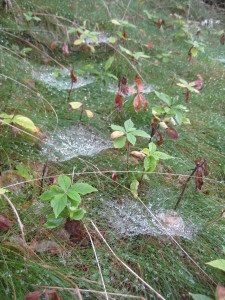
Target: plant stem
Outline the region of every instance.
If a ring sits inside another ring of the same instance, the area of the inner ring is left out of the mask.
[[[184,184],[182,191],[176,204],[174,208],[174,210],[176,210],[180,202],[181,201],[184,194],[186,188],[190,180],[193,176],[199,167],[202,167],[205,162],[205,158],[202,163],[200,165],[196,165],[192,172]]]
[[[217,218],[205,224],[203,227],[204,228],[216,222],[221,218],[222,218],[224,213],[225,213],[225,208],[219,215]]]
[[[84,109],[85,101],[85,96],[84,99],[82,103],[82,108],[80,116],[79,125],[81,124],[82,117]]]
[[[130,148],[130,144],[128,141],[127,148],[127,171],[129,171],[129,156]]]

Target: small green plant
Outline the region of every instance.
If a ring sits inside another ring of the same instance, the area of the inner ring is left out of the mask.
[[[199,42],[191,40],[187,40],[186,42],[192,46],[189,49],[188,54],[189,58],[189,62],[191,62],[192,58],[192,56],[196,57],[198,53],[198,51],[203,52],[201,53],[205,53],[204,45],[205,46],[202,42]]]
[[[201,89],[202,85],[201,87],[198,87],[198,85],[196,85],[196,81],[191,82],[189,83],[186,81],[182,79],[179,79],[179,82],[176,84],[179,86],[186,89],[185,100],[186,103],[188,103],[190,96],[191,92],[195,92],[195,93],[199,94],[199,89]],[[202,81],[202,77],[199,77],[201,81]]]
[[[156,144],[160,146],[163,142],[163,138],[161,130],[164,130],[168,136],[172,139],[178,139],[178,134],[176,130],[172,126],[184,124],[190,124],[190,120],[186,117],[185,113],[188,112],[186,107],[178,103],[178,97],[171,98],[169,95],[155,91],[156,96],[162,101],[163,101],[163,105],[160,105],[152,107],[152,111],[153,117],[151,123],[151,141],[155,135],[156,137]]]
[[[135,151],[131,152],[131,155],[136,158],[144,160],[143,169],[143,173],[139,181],[135,178],[132,182],[130,186],[131,192],[133,193],[134,197],[137,197],[138,193],[138,188],[141,183],[144,176],[144,172],[153,172],[157,166],[159,162],[160,158],[162,160],[172,159],[173,157],[163,152],[157,151],[157,147],[153,142],[149,142],[148,148],[144,148],[143,150],[139,151]]]
[[[43,226],[50,229],[56,227],[60,225],[64,221],[68,218],[71,220],[81,220],[84,216],[85,212],[84,208],[79,207],[82,200],[80,195],[85,195],[93,192],[97,192],[97,189],[86,183],[82,183],[78,182],[72,185],[71,186],[71,181],[70,177],[61,174],[58,178],[59,187],[58,185],[52,185],[49,190],[45,191],[40,197],[41,200],[46,201],[50,201],[50,204],[53,209],[53,214],[48,215],[47,221]]]
[[[73,108],[71,109],[76,110],[80,108],[81,108],[81,111],[79,123],[80,124],[82,120],[83,112],[85,112],[88,118],[92,118],[94,117],[94,113],[89,110],[85,109],[83,108],[85,108],[85,104],[87,100],[87,99],[85,96],[83,102],[70,102],[69,104],[69,108]]]
[[[223,271],[224,273],[225,271],[225,259],[219,259],[217,260],[211,261],[207,263],[206,264],[213,267]],[[215,294],[215,300],[224,300],[225,298],[225,287],[220,284],[218,284],[217,287]],[[209,297],[201,294],[196,294],[190,293],[191,297],[195,300],[211,300],[213,299]],[[225,247],[223,247],[223,251],[225,255]]]
[[[130,145],[134,146],[136,142],[136,136],[142,137],[145,138],[150,138],[149,134],[142,130],[137,130],[134,126],[134,124],[131,119],[128,120],[124,122],[124,127],[112,124],[110,129],[114,130],[111,135],[111,137],[114,141],[114,147],[117,148],[123,148],[126,144],[127,154],[127,170],[129,170],[129,159],[130,149]]]
[[[29,12],[25,13],[23,13],[23,14],[25,18],[28,23],[32,21],[38,21],[38,22],[42,20],[38,17],[34,15],[33,14],[30,10]]]

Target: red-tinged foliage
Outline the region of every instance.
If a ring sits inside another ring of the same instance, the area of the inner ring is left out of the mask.
[[[53,52],[55,48],[56,44],[56,41],[53,41],[50,46],[51,51]]]
[[[65,224],[65,228],[67,232],[68,232],[70,236],[70,240],[75,243],[79,243],[83,238],[83,232],[82,228],[81,221],[74,220],[70,220],[68,217],[67,220]]]
[[[162,145],[164,141],[163,138],[161,130],[158,130],[156,139],[156,143],[158,146]]]
[[[158,127],[158,122],[156,118],[153,118],[152,122],[151,123],[151,140],[153,138],[157,131]]]
[[[166,133],[169,137],[170,138],[176,140],[179,138],[177,131],[173,128],[171,127],[167,127],[169,128],[165,129]]]
[[[134,81],[137,87],[139,93],[143,91],[144,87],[143,87],[141,79],[139,75],[136,75]]]
[[[220,42],[223,46],[225,42],[225,34],[223,33],[220,38]]]
[[[40,298],[43,294],[43,292],[37,291],[33,292],[31,292],[24,297],[24,300],[36,300],[40,299]]]
[[[124,94],[124,95],[128,95],[128,81],[126,77],[124,76],[123,76],[119,79],[118,86],[118,92],[120,92]]]
[[[191,50],[195,47],[192,46],[192,48],[191,46],[188,52],[189,60],[190,63],[192,60],[192,55]]]
[[[69,50],[67,42],[66,44],[65,42],[62,48],[63,54],[67,56],[69,55]]]
[[[70,73],[70,75],[72,83],[76,83],[77,82],[77,78],[74,74],[73,69],[74,71],[74,67],[72,67]]]
[[[57,292],[55,291],[57,290],[46,290],[44,294],[45,294],[45,298],[49,300],[59,300],[61,299]]]
[[[137,93],[137,90],[131,87],[128,87],[127,91],[128,89],[128,93],[133,94]]]
[[[117,174],[116,173],[112,173],[112,179],[113,181],[117,181]]]
[[[203,79],[201,75],[199,74],[197,74],[197,76],[199,79],[194,81],[195,84],[194,87],[195,88],[198,90],[201,90],[203,86]]]
[[[205,176],[208,176],[209,173],[207,169],[207,162],[205,159],[203,166],[202,165],[203,171]]]
[[[126,39],[127,39],[127,33],[124,29],[123,31],[123,38]]]
[[[190,90],[187,89],[186,91],[185,98],[185,102],[188,103],[190,96],[190,92],[191,94]]]
[[[157,24],[158,28],[160,29],[162,25],[165,25],[165,20],[160,18],[159,17]]]
[[[203,172],[201,164],[201,160],[199,159],[198,158],[195,162],[197,167],[197,170],[195,176],[195,181],[196,187],[198,191],[202,191],[201,190],[203,183]]]
[[[144,46],[151,49],[155,47],[154,46],[152,43],[148,42],[149,43],[144,44]]]
[[[134,99],[133,104],[134,108],[137,114],[138,113],[139,113],[141,105],[140,97],[139,94],[137,94]]]
[[[1,215],[0,216],[0,231],[3,231],[8,229],[12,227],[13,223],[13,222],[8,220],[8,219]]]
[[[123,105],[123,99],[120,93],[121,92],[118,92],[115,98],[115,107],[118,113],[120,113],[122,109]]]
[[[146,155],[144,153],[137,151],[132,151],[131,154],[134,158],[138,158],[143,160],[144,159]]]

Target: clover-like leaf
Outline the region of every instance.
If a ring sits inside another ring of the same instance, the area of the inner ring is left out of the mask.
[[[153,142],[150,142],[149,145],[149,150],[150,154],[152,154],[156,151],[157,147]]]
[[[134,146],[136,142],[136,138],[133,134],[129,133],[127,135],[127,139],[131,145],[132,144]]]
[[[129,120],[125,121],[124,126],[127,132],[130,128],[133,128],[134,124],[130,118]]]
[[[125,133],[126,132],[124,128],[121,126],[116,125],[112,124],[111,127],[112,130],[116,131],[120,131]]]
[[[172,102],[170,97],[166,94],[157,92],[156,90],[155,93],[159,99],[166,103],[169,107],[170,106]]]
[[[52,207],[56,218],[58,218],[58,217],[62,211],[63,211],[66,206],[67,202],[67,196],[64,194],[60,194],[55,196],[54,197],[52,201],[51,199],[51,205]]]
[[[82,194],[80,195],[85,195],[93,192],[97,192],[98,190],[89,184],[85,183],[78,183],[80,182],[76,183],[70,188],[77,191],[77,193]]]
[[[147,156],[144,160],[144,165],[145,171],[149,172],[153,172],[155,169],[157,165],[158,161],[159,160],[154,159],[156,158],[152,156]]]
[[[132,132],[133,135],[145,138],[148,138],[149,140],[150,137],[151,136],[144,131],[142,130],[136,130],[136,129],[133,131]]]
[[[80,208],[75,210],[70,211],[71,220],[81,220],[84,216],[84,215],[86,212],[84,208]]]
[[[55,227],[57,227],[62,224],[62,223],[65,219],[65,218],[61,216],[60,215],[57,219],[54,214],[50,214],[47,218],[47,222],[42,226],[49,229],[57,228]]]
[[[124,136],[122,136],[114,140],[113,144],[115,148],[123,148],[125,145],[126,141],[126,137]]]

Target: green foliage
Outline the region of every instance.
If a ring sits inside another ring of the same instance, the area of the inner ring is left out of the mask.
[[[23,15],[24,15],[27,22],[29,22],[33,20],[34,21],[40,21],[42,20],[38,17],[33,15],[34,14],[30,11],[26,12],[28,13],[23,13]]]
[[[58,179],[59,186],[55,185],[52,185],[49,190],[45,191],[40,197],[41,200],[46,201],[50,201],[51,206],[53,209],[54,214],[49,215],[46,223],[45,224],[45,228],[54,228],[58,226],[68,217],[72,220],[79,220],[83,218],[85,213],[85,209],[79,207],[82,200],[80,195],[85,195],[93,192],[97,192],[97,189],[86,183],[76,183],[71,186],[71,180],[68,176],[60,175]]]

